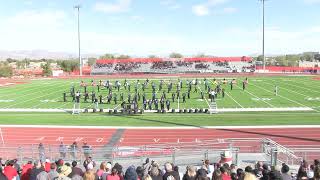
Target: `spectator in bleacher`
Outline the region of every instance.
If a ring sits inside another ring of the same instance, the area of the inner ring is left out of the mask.
[[[96,174],[99,179],[102,179],[102,174],[106,172],[107,170],[107,163],[106,162],[102,162],[100,165],[100,167],[97,171]]]
[[[124,178],[124,180],[138,180],[138,174],[136,172],[136,168],[132,165],[133,166],[129,166],[125,173]]]
[[[44,167],[42,165],[40,161],[35,161],[34,163],[34,167],[32,169],[30,173],[30,178],[28,179],[33,180],[37,180],[37,175],[41,173],[43,170],[44,172]]]
[[[144,171],[142,167],[140,166],[139,165],[136,169],[136,172],[138,176],[138,179],[142,180],[144,176]]]
[[[0,168],[0,180],[8,180],[7,176],[3,173],[3,170],[1,165]]]
[[[209,180],[211,179],[207,177],[207,171],[204,169],[200,169],[197,171],[196,180]]]
[[[196,168],[193,166],[187,166],[186,170],[187,168],[187,170],[182,179],[183,180],[195,180],[196,176]]]
[[[21,180],[28,180],[30,176],[30,173],[33,167],[32,162],[33,161],[28,161],[27,164],[25,164],[22,168],[21,176]]]
[[[48,178],[49,180],[53,180],[59,176],[58,172],[57,171],[57,167],[55,163],[51,163],[50,166],[50,171],[48,173]]]
[[[51,164],[49,159],[46,159],[44,165],[45,171],[48,172],[51,170]]]
[[[180,178],[183,177],[183,174],[179,172],[179,167],[178,166],[174,166],[173,170],[177,172],[178,172]]]
[[[292,178],[290,174],[289,176],[289,166],[288,166],[285,164],[283,164],[281,170],[282,175],[281,173],[281,175],[283,180],[291,180]]]
[[[101,178],[102,180],[106,180],[107,175],[111,174],[111,171],[112,167],[111,162],[107,162],[106,165],[106,171],[102,174]]]
[[[318,165],[315,166],[314,175],[314,180],[320,180],[320,166]],[[315,162],[315,164],[316,164],[316,163]]]
[[[162,180],[162,177],[161,172],[157,166],[152,166],[150,172],[149,172],[152,179],[153,180]]]
[[[95,180],[96,177],[94,172],[91,168],[90,170],[88,170],[84,173],[83,180]]]
[[[276,170],[273,170],[269,172],[269,179],[272,180],[282,180],[281,174]]]
[[[220,169],[215,169],[212,176],[212,180],[222,180],[222,178]]]
[[[308,179],[307,172],[307,167],[303,165],[299,168],[297,176],[297,180]]]
[[[107,178],[105,179],[110,180],[120,180],[120,176],[118,175],[118,171],[116,167],[113,167],[111,171],[111,174],[107,175]]]
[[[123,178],[124,174],[123,173],[123,168],[119,163],[115,163],[114,167],[117,169],[118,176],[120,177],[120,180],[124,180],[124,176]],[[112,171],[112,168],[111,169]],[[111,175],[111,172],[110,173]]]
[[[48,173],[46,171],[42,171],[37,175],[36,179],[39,180],[48,180]]]
[[[251,173],[245,172],[244,179],[245,180],[257,180],[257,179],[255,175]]]
[[[64,165],[60,167],[59,167],[57,171],[59,173],[58,180],[72,180],[67,176],[72,172],[71,168],[65,165]]]
[[[220,167],[220,168],[222,180],[231,180],[231,178],[229,174],[228,173],[228,169],[224,166]]]
[[[238,179],[239,180],[243,180],[244,179],[244,175],[245,175],[243,170],[244,169],[238,168],[236,172]]]
[[[73,176],[77,175],[82,177],[84,173],[83,172],[81,168],[77,167],[77,161],[73,161],[72,163],[72,167],[71,170],[72,170],[70,174],[68,176],[69,178],[73,178]]]
[[[88,157],[87,157],[85,161],[83,163],[84,168],[87,170],[88,170],[88,165],[91,164],[94,168],[96,165],[95,161],[93,161],[91,156],[90,156]]]
[[[11,180],[14,178],[15,178],[19,175],[18,174],[15,168],[14,167],[14,162],[15,161],[11,160],[6,163],[6,167],[4,167],[3,172],[8,179]]]
[[[173,171],[173,167],[171,163],[167,162],[164,167],[165,167],[165,174],[163,176],[163,180],[168,180],[166,179],[170,176],[173,176],[175,180],[180,180],[180,178],[179,173],[178,173],[175,171]]]

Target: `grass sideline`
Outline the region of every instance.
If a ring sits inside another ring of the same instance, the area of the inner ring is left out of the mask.
[[[320,125],[319,116],[320,118],[320,113],[312,112],[256,112],[254,113],[224,113],[211,115],[207,114],[149,114],[126,116],[118,116],[108,115],[107,113],[101,114],[100,113],[90,114],[73,115],[64,113],[0,113],[0,124],[5,125],[61,125],[72,126],[76,125],[83,126],[152,126],[166,127],[177,126],[183,127],[219,126],[246,126],[275,125]]]

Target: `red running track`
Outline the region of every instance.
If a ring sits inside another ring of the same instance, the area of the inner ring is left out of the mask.
[[[269,138],[277,142],[282,145],[290,147],[320,147],[320,128],[267,128],[251,129],[247,128],[235,129],[212,129],[204,128],[198,129],[126,129],[116,145],[123,146],[133,146],[153,144],[178,143],[220,139],[235,138]],[[57,145],[62,141],[68,145],[75,141],[79,142],[80,146],[84,141],[93,146],[103,146],[107,144],[112,136],[117,130],[113,128],[89,128],[42,128],[4,127],[0,127],[2,133],[1,142],[1,146],[12,147],[16,147],[26,145],[43,143],[50,145]]]

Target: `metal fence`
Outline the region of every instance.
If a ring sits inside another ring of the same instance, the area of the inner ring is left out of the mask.
[[[302,159],[313,160],[315,156],[313,155],[320,155],[320,148],[303,148],[289,149],[270,139],[250,138],[234,138],[232,139],[219,139],[204,141],[184,143],[174,143],[147,145],[143,146],[125,147],[121,146],[109,147],[98,146],[87,149],[82,148],[72,149],[69,148],[64,152],[59,151],[59,146],[48,145],[43,150],[39,150],[37,145],[27,145],[15,147],[0,147],[0,152],[2,159],[13,159],[17,158],[20,162],[25,162],[31,160],[42,160],[49,159],[53,161],[61,158],[67,161],[71,161],[75,160],[82,163],[86,157],[91,156],[97,161],[105,161],[118,162],[124,165],[137,164],[141,164],[148,156],[160,163],[163,163],[168,161],[180,165],[196,163],[201,163],[201,160],[208,159],[216,162],[220,159],[220,154],[225,151],[231,151],[233,158],[233,163],[238,165],[239,161],[238,157],[240,153],[260,153],[266,156],[270,165],[275,165],[284,162],[290,165],[299,165]]]

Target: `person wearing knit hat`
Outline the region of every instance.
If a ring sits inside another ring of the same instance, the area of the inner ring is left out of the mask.
[[[72,171],[71,168],[65,165],[64,165],[60,167],[59,167],[57,172],[59,173],[59,179],[60,179],[71,180],[69,179],[71,178],[67,177],[71,172]]]

